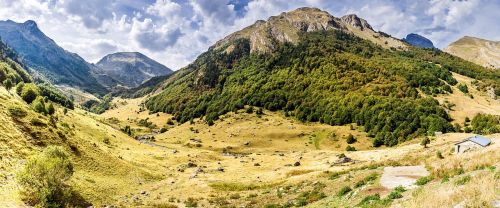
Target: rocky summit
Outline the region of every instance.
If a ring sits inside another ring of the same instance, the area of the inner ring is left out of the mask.
[[[409,34],[402,40],[416,47],[425,48],[434,48],[433,42],[423,36],[416,34],[413,33]]]

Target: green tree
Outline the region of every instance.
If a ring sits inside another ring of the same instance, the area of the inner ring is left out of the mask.
[[[24,82],[19,82],[16,86],[16,93],[19,95],[21,95],[23,88],[25,84]]]
[[[71,195],[71,188],[66,183],[71,177],[73,173],[73,165],[69,157],[69,156],[63,148],[55,146],[49,146],[41,153],[34,156],[28,160],[22,168],[16,175],[16,179],[20,187],[20,195],[22,200],[29,205],[39,207],[64,207]]]
[[[28,103],[30,103],[34,101],[40,94],[38,88],[35,84],[31,83],[27,83],[29,84],[25,84],[24,87],[22,87],[21,95],[22,99]]]
[[[55,113],[55,109],[52,103],[50,103],[46,106],[46,110],[47,114],[52,115]]]
[[[41,113],[43,114],[47,114],[47,113],[44,100],[41,96],[38,96],[31,104],[35,112]]]
[[[10,78],[8,78],[2,82],[4,83],[3,84],[5,88],[9,91],[10,91],[10,90],[13,86],[13,84]]]
[[[421,141],[420,145],[421,143],[421,147],[422,146],[425,148],[427,148],[427,145],[430,144],[430,139],[428,137],[424,137]]]

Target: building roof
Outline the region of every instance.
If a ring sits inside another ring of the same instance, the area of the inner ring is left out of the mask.
[[[459,144],[466,141],[470,141],[475,143],[484,147],[489,145],[491,142],[491,140],[483,136],[479,135],[474,135],[476,136],[470,137],[460,142],[459,142],[455,144]]]

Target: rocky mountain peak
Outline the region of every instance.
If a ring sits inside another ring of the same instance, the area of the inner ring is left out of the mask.
[[[226,44],[238,39],[248,39],[250,42],[250,48],[251,52],[272,52],[275,48],[275,43],[282,43],[286,42],[295,43],[299,40],[299,36],[300,32],[308,32],[332,30],[340,30],[351,33],[359,37],[370,40],[387,48],[391,47],[398,48],[405,47],[403,42],[399,40],[390,37],[386,37],[374,31],[367,21],[355,15],[347,15],[341,18],[337,18],[327,12],[316,8],[304,7],[291,11],[282,13],[276,16],[272,16],[266,20],[257,20],[254,24],[232,34],[217,42],[213,47],[217,48],[226,46]],[[231,51],[229,46],[227,52]]]
[[[369,29],[369,30],[373,30],[373,28],[369,25],[367,21],[361,18],[354,14],[348,14],[350,15],[346,15],[340,18],[343,22],[356,28],[360,30]]]
[[[432,41],[418,34],[413,33],[409,34],[402,40],[416,47],[425,48],[434,48]]]

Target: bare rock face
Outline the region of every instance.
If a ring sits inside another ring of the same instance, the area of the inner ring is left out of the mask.
[[[373,31],[373,28],[370,26],[366,20],[362,19],[357,16],[353,14],[349,14],[342,17],[341,16],[341,21],[343,21],[345,23],[350,25],[363,31],[363,30],[368,29]]]
[[[353,14],[344,16],[341,18],[334,17],[327,12],[316,8],[303,7],[289,12],[284,12],[277,16],[270,17],[267,21],[259,20],[252,25],[230,35],[216,43],[213,47],[217,48],[222,47],[227,47],[226,52],[230,52],[234,49],[227,44],[239,39],[248,39],[250,42],[250,52],[273,52],[275,48],[276,43],[286,43],[284,42],[295,43],[299,41],[299,32],[308,32],[334,30],[339,30],[351,33],[361,38],[369,40],[386,47],[404,47],[405,44],[401,41],[390,37],[385,37],[379,33],[374,31],[367,21]],[[385,41],[386,45],[383,44]]]

